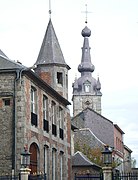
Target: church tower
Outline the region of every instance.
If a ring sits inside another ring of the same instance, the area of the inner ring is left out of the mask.
[[[80,65],[78,66],[78,70],[81,74],[81,77],[77,79],[76,77],[75,80],[73,84],[73,95],[72,99],[73,103],[73,113],[74,117],[76,115],[87,107],[89,107],[98,113],[101,114],[101,99],[102,93],[100,92],[101,88],[101,86],[99,78],[99,76],[97,80],[91,76],[95,68],[91,61],[90,49],[89,42],[89,38],[91,35],[91,31],[86,25],[85,27],[82,31],[82,33],[81,33],[84,39],[82,50],[82,56]]]
[[[46,31],[41,47],[37,60],[35,64],[36,68],[34,69],[37,74],[47,83],[55,90],[66,99],[68,99],[68,71],[70,68],[66,63],[64,59],[63,54],[60,47],[55,31],[50,17],[49,22]]]

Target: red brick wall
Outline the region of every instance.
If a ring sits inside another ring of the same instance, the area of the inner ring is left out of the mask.
[[[47,83],[49,84],[47,85],[51,85],[51,81],[52,81],[51,77],[51,73],[49,72],[42,72],[38,75]]]

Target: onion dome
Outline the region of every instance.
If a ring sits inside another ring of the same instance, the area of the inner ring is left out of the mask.
[[[91,35],[91,31],[86,25],[85,27],[82,31],[82,33],[81,33],[83,37],[90,37]]]

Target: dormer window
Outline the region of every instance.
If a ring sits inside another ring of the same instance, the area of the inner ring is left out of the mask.
[[[91,92],[90,91],[91,86],[89,85],[91,85],[89,81],[86,81],[84,84],[84,91],[87,93]]]
[[[90,92],[90,85],[86,84],[85,85],[85,92]]]

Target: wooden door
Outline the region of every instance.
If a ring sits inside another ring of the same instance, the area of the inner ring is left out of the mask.
[[[30,152],[31,153],[30,160],[30,164],[31,174],[37,173],[37,151],[38,149],[36,144],[35,143],[31,144],[29,153]]]

